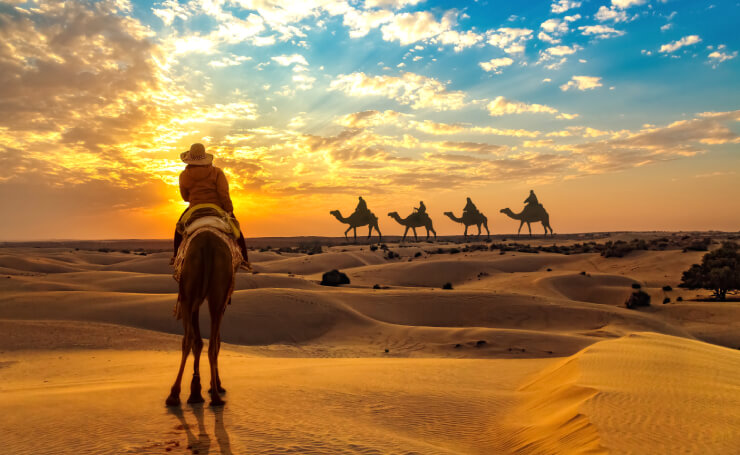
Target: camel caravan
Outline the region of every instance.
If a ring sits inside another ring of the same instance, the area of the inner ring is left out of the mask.
[[[499,211],[513,219],[521,221],[516,236],[520,236],[522,226],[526,223],[529,231],[529,236],[532,238],[531,223],[542,222],[545,237],[549,231],[551,236],[554,234],[549,222],[549,215],[545,209],[539,202],[534,192],[531,189],[528,198],[524,201],[525,205],[524,209],[517,214],[507,207]],[[378,217],[369,210],[364,199],[360,195],[358,205],[349,217],[343,217],[338,209],[329,212],[341,222],[349,225],[344,234],[346,239],[349,240],[347,234],[350,230],[354,230],[354,241],[357,241],[357,227],[369,226],[367,239],[371,239],[373,228],[378,234],[379,243],[382,239],[378,223]],[[395,210],[387,214],[401,225],[406,227],[401,242],[406,240],[409,229],[413,232],[414,240],[418,241],[416,228],[422,227],[426,228],[426,240],[428,241],[431,233],[437,238],[431,218],[427,213],[425,204],[421,200],[418,207],[414,208],[411,214],[403,219]],[[477,226],[477,237],[479,238],[484,227],[490,240],[490,233],[487,217],[477,209],[469,196],[460,218],[449,211],[443,213],[452,220],[464,225],[464,239],[468,239],[468,227]]]

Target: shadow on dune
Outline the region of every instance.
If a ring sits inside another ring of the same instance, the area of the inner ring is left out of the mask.
[[[189,405],[185,408],[177,407],[168,407],[167,412],[175,417],[179,423],[176,428],[181,429],[186,433],[187,443],[186,449],[192,452],[201,455],[212,453],[211,452],[213,438],[218,445],[218,450],[214,449],[213,453],[218,453],[222,455],[232,455],[230,437],[224,423],[224,409],[220,408],[212,410],[214,422],[213,431],[211,435],[206,426],[206,421],[205,410],[203,404],[196,404],[194,405]],[[195,424],[187,423],[191,414],[195,419]]]

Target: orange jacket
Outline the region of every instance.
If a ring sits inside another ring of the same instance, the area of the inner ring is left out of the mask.
[[[228,182],[223,172],[220,168],[210,165],[188,165],[184,171],[180,174],[179,179],[180,190],[183,200],[190,203],[190,206],[203,203],[212,203],[218,205],[228,212],[233,212],[233,205],[229,193]]]

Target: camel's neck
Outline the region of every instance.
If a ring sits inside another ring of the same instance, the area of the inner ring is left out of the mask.
[[[348,219],[342,216],[341,212],[337,211],[334,215],[340,222],[345,223],[349,223]]]
[[[456,217],[453,213],[448,213],[447,216],[451,219],[456,222],[461,223],[463,222],[463,219],[461,218]]]
[[[508,210],[504,213],[512,219],[521,220],[522,216],[521,213],[515,213],[510,210]]]
[[[392,212],[391,217],[395,220],[400,224],[404,224],[405,219],[402,219],[399,214],[395,213],[393,213]]]

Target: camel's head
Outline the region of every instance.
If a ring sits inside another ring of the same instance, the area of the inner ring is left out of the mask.
[[[388,213],[388,216],[393,218],[394,216],[398,216],[398,213],[395,211],[393,211]]]
[[[448,211],[449,212],[444,212],[444,215],[449,216],[453,216],[453,213]]]
[[[333,210],[329,212],[331,216],[332,215],[335,216],[335,217],[339,215],[339,210]]]
[[[510,208],[505,208],[500,210],[500,213],[511,213],[511,212]]]

